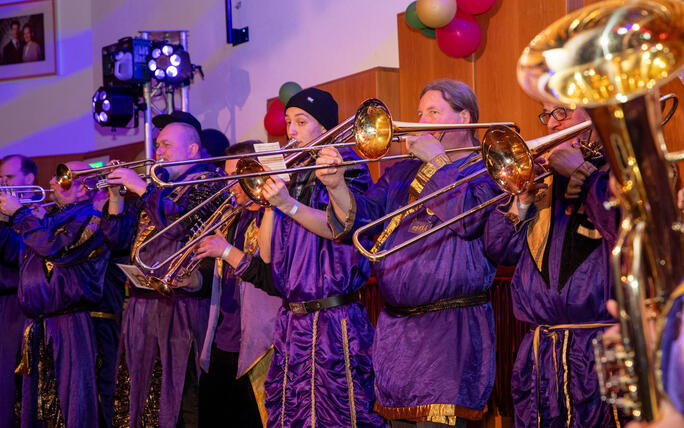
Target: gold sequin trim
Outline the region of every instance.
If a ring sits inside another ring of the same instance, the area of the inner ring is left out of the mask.
[[[288,370],[288,355],[286,349],[285,356],[285,363],[283,380],[282,395],[281,418],[281,427],[285,427],[284,421],[285,415],[286,390]]]
[[[315,398],[315,364],[316,366],[315,358],[315,354],[317,331],[317,323],[320,311],[316,311],[314,316],[313,323],[312,340],[311,363],[311,426],[316,428]]]
[[[567,361],[568,346],[569,330],[565,330],[563,340],[563,356],[562,360],[564,373],[563,374],[563,386],[566,404],[567,414],[567,418],[566,423],[569,428],[571,426],[572,416],[572,410],[569,387],[569,369]],[[555,362],[555,356],[554,358],[554,364]],[[554,347],[555,350],[555,344]]]
[[[341,322],[342,326],[343,345],[343,349],[345,361],[345,367],[346,375],[348,386],[348,394],[350,405],[351,426],[354,428],[356,427],[356,414],[354,398],[354,391],[353,380],[351,372],[349,350],[348,338],[347,323],[347,319],[343,318]]]

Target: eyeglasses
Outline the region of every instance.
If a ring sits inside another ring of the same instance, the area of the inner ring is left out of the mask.
[[[539,119],[542,124],[546,125],[550,117],[553,116],[557,121],[561,121],[565,120],[572,111],[565,107],[557,107],[549,113],[544,112],[538,115]]]

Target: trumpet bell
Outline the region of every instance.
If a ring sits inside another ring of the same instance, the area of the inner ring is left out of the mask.
[[[501,126],[495,126],[488,129],[483,137],[482,154],[486,170],[494,182],[505,192],[513,194],[519,194],[523,192],[526,183],[533,184],[535,175],[533,156],[521,136],[509,127]]]
[[[602,2],[584,8],[557,21],[541,33],[524,49],[517,66],[518,81],[526,92],[536,98],[555,103],[563,103],[571,106],[596,107],[611,101],[623,102],[644,95],[678,75],[684,63],[684,3],[680,1],[664,0],[641,0],[633,1],[615,0]]]
[[[240,185],[245,193],[249,196],[252,201],[264,207],[269,207],[270,205],[262,193],[263,186],[270,176],[257,176],[259,177],[241,178],[238,180]],[[259,162],[251,158],[241,158],[236,165],[236,175],[256,173],[264,172],[265,170]]]
[[[65,164],[58,164],[56,172],[56,180],[58,185],[64,190],[69,190],[73,184],[73,180],[72,173],[69,167]]]
[[[382,102],[376,99],[368,99],[359,107],[355,116],[354,125],[356,141],[355,149],[363,158],[371,160],[376,160],[387,154],[392,144],[393,131],[391,114]]]

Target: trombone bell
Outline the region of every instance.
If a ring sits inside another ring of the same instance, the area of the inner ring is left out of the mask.
[[[535,178],[535,174],[533,157],[523,139],[513,130],[504,126],[496,126],[489,129],[483,137],[482,150],[484,164],[487,171],[492,180],[503,190],[512,194],[519,194],[523,192],[526,183],[532,184]]]
[[[268,175],[246,178],[238,178],[239,184],[252,201],[264,207],[268,207],[271,205],[262,194],[263,186],[270,176]],[[251,158],[242,158],[237,162],[235,175],[265,172],[265,170],[259,162]]]

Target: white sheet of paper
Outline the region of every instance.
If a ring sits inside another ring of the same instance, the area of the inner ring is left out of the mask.
[[[147,285],[147,281],[145,276],[142,272],[137,266],[133,265],[125,264],[121,264],[117,263],[117,265],[124,273],[130,281],[132,285],[138,288],[150,290],[155,290]]]
[[[287,167],[284,161],[284,156],[282,154],[278,155],[257,156],[259,162],[273,170],[279,170],[286,169]],[[276,142],[272,143],[263,143],[254,145],[255,152],[260,153],[258,152],[275,151],[280,150],[280,145]],[[286,173],[282,173],[277,176],[286,182],[290,182],[290,176]]]

